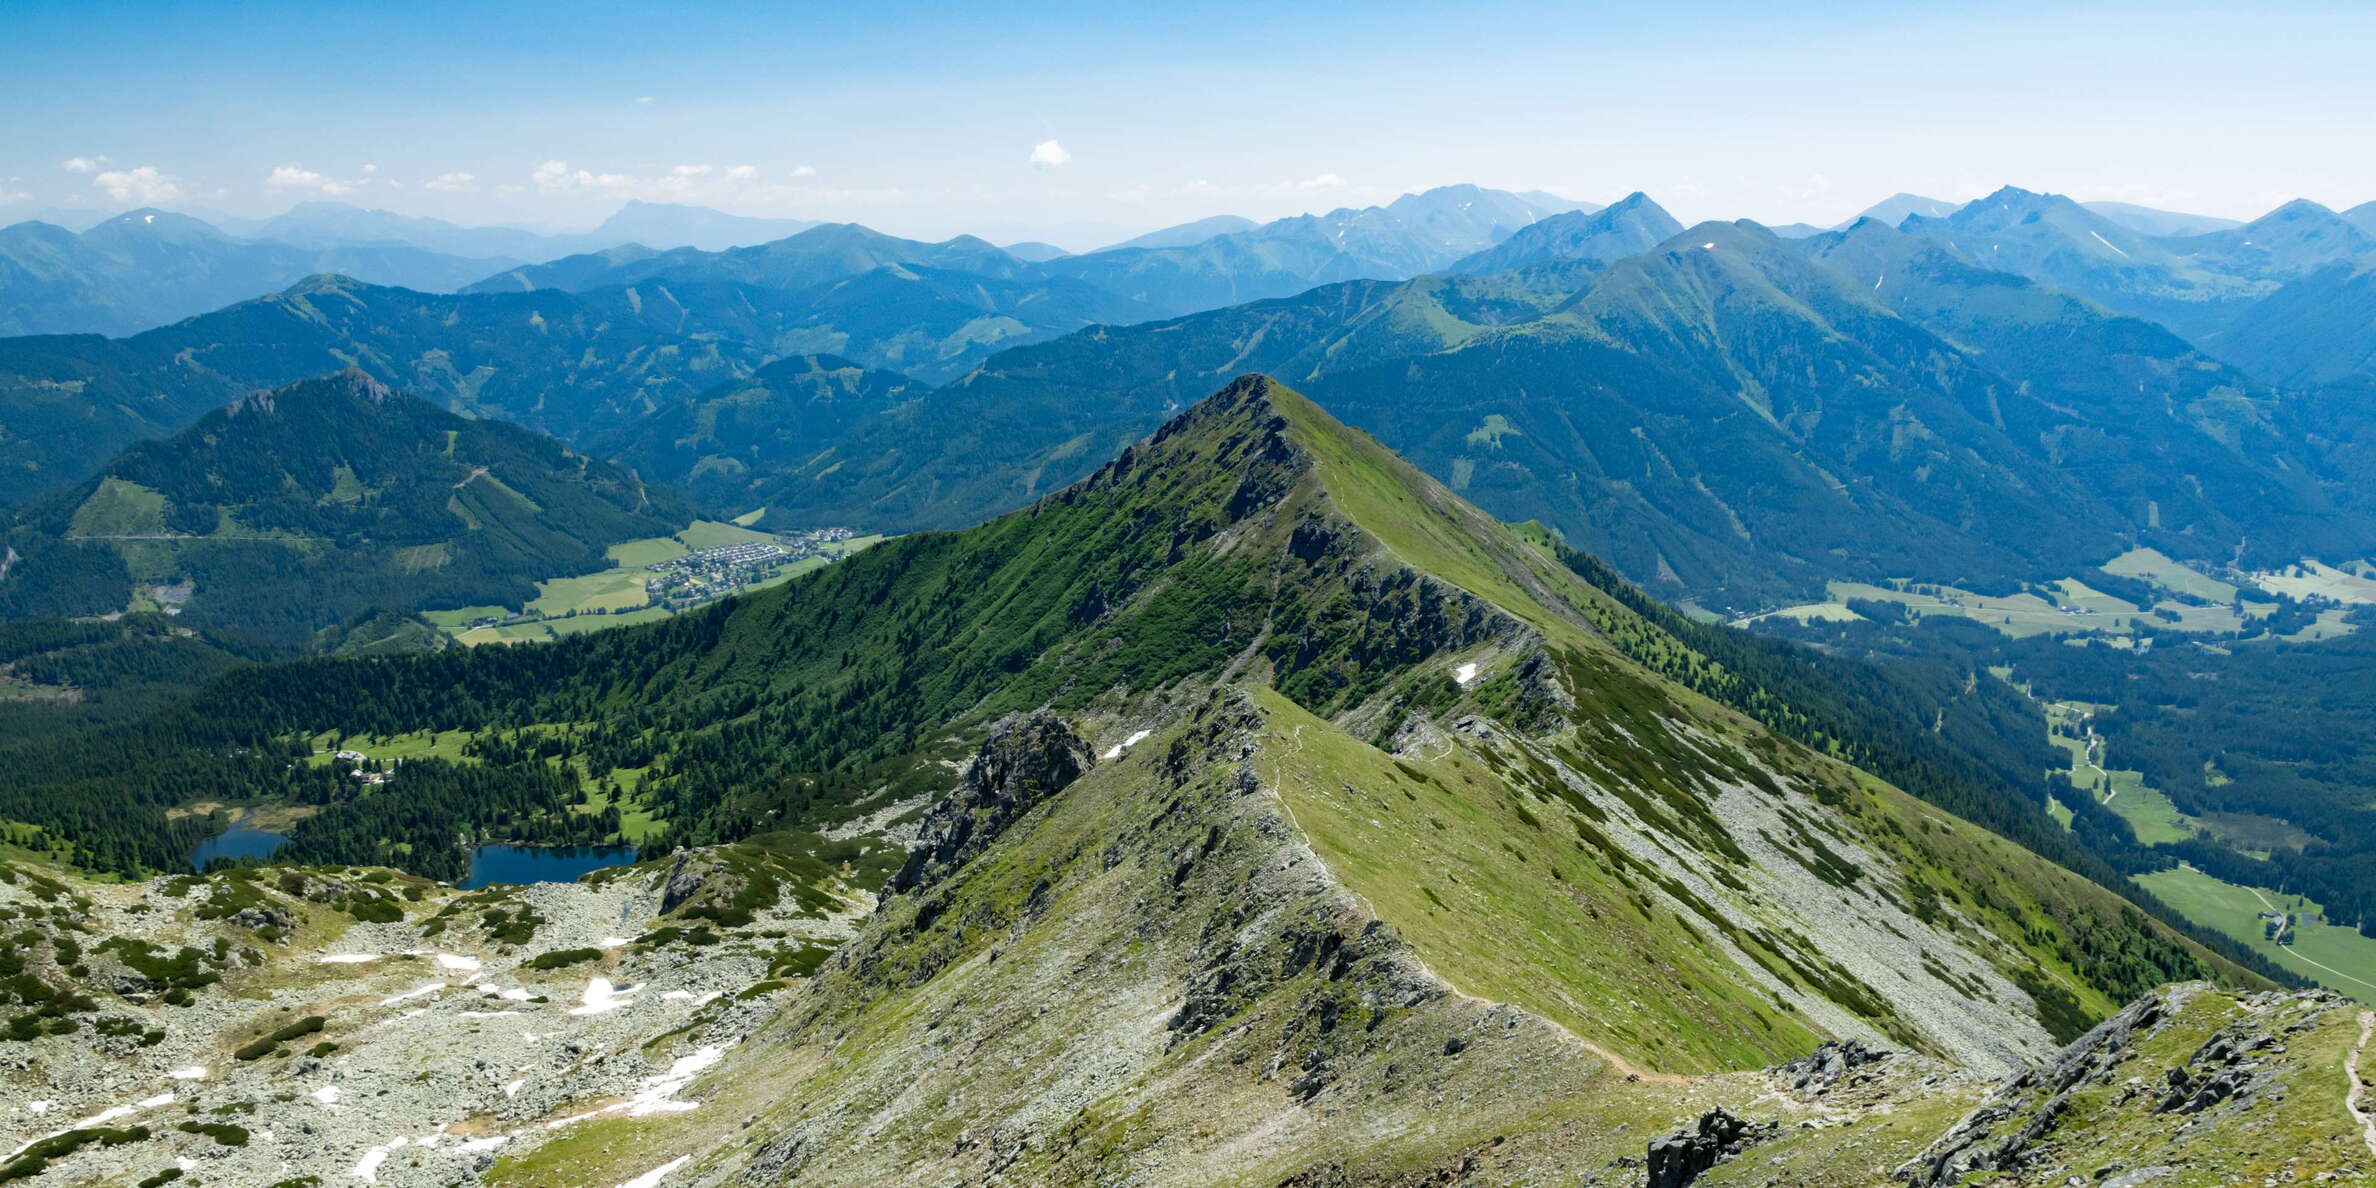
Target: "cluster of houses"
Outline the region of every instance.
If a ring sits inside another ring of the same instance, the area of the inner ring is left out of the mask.
[[[776,543],[748,543],[700,549],[650,567],[652,575],[644,581],[648,601],[655,605],[682,606],[718,598],[798,558],[788,549]]]
[[[391,760],[385,769],[368,768],[369,758],[364,752],[348,749],[336,752],[335,760],[353,765],[353,769],[349,773],[350,777],[367,786],[377,786],[389,783],[395,775],[395,768],[403,763],[401,759]]]
[[[2296,919],[2289,913],[2281,911],[2264,911],[2259,918],[2263,921],[2265,938],[2280,945],[2291,945],[2294,940],[2294,926]]]
[[[755,542],[699,549],[652,566],[644,587],[650,604],[679,608],[722,597],[789,564],[826,553],[854,537],[849,528],[833,527],[786,534],[771,542]]]

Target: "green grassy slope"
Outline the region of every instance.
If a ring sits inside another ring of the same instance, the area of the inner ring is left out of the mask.
[[[1038,1182],[1276,1183],[1293,1177],[1419,1179],[1504,1134],[1587,1168],[1624,1155],[1686,1095],[1669,1076],[1762,1066],[1832,1035],[1854,1035],[2000,1069],[2045,1052],[2145,985],[2223,968],[2099,888],[1663,680],[1624,656],[1609,633],[1656,630],[1518,534],[1495,524],[1292,393],[1255,379],[1233,386],[1084,486],[1023,516],[1062,520],[1113,497],[1135,514],[1155,492],[1214,491],[1231,512],[1178,553],[1180,568],[1107,604],[1097,622],[1149,621],[1195,572],[1240,565],[1312,585],[1255,613],[1268,627],[1177,672],[1096,665],[1131,633],[1064,644],[1025,670],[1038,693],[981,702],[1002,710],[1053,704],[1045,729],[1105,757],[1069,786],[1032,786],[1012,811],[959,813],[993,833],[974,858],[895,897],[768,1034],[708,1082],[717,1110],[638,1129],[634,1159],[692,1154],[703,1174],[857,1182],[998,1175]],[[497,1179],[529,1185],[626,1170],[608,1133],[572,1137],[499,1168]],[[1030,754],[985,750],[988,770],[1033,770]],[[895,541],[849,564],[846,575],[898,555]],[[1319,671],[1303,657],[1365,639]],[[1047,604],[999,586],[992,605]]]

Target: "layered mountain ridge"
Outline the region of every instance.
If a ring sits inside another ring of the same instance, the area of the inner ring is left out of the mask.
[[[2352,506],[2356,463],[2300,432],[2311,407],[2212,360],[2162,328],[1969,260],[1954,246],[1868,220],[1846,231],[1786,242],[1751,224],[1705,224],[1611,263],[1553,257],[1512,273],[1328,286],[1289,298],[1133,327],[1106,327],[999,355],[962,381],[854,424],[780,488],[777,520],[944,528],[1052,490],[1236,369],[1257,367],[1289,378],[1503,517],[1541,519],[1666,595],[1746,608],[1817,589],[1825,579],[1923,575],[1946,582],[2068,575],[2144,542],[2178,555],[2227,558],[2240,542],[2275,555],[2350,554],[2369,543],[2337,509]],[[1536,228],[1555,236],[1563,215]]]

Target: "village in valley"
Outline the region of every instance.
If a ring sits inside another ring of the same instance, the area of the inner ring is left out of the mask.
[[[854,533],[848,528],[832,527],[782,535],[775,543],[749,542],[702,548],[651,566],[651,576],[643,583],[650,605],[679,609],[711,601],[772,575],[777,569],[807,558],[825,558],[827,548],[852,541]]]
[[[674,535],[612,545],[608,551],[612,569],[538,582],[538,596],[521,607],[479,606],[426,612],[424,617],[465,644],[542,639],[653,620],[724,598],[782,582],[850,555],[882,539],[837,525],[775,534],[750,527],[756,516],[733,521],[699,521]]]

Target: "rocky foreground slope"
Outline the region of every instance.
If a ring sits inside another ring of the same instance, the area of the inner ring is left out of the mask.
[[[583,882],[465,891],[380,869],[265,868],[136,884],[103,884],[17,865],[0,870],[0,993],[13,1003],[0,1057],[1,1182],[269,1185],[466,1183],[507,1154],[596,1119],[643,1119],[694,1108],[684,1091],[848,934],[871,899],[758,842],[602,873]]]
[[[2367,1024],[2339,999],[2272,993],[2098,886],[1693,693],[1670,677],[1709,663],[1581,578],[1540,543],[1491,520],[1293,394],[1254,377],[1209,400],[1075,488],[975,532],[884,547],[735,612],[692,673],[747,665],[825,580],[882,590],[842,630],[888,615],[919,672],[999,623],[1000,691],[921,736],[972,750],[934,784],[885,894],[765,837],[555,886],[467,893],[385,872],[270,870],[113,888],[23,871],[1,895],[17,912],[24,1063],[8,1079],[18,1173],[76,1182],[338,1183],[563,1185],[1048,1184],[2202,1184],[2363,1181],[2376,1170],[2356,1077]],[[904,605],[927,564],[962,574],[973,598]],[[887,787],[857,829],[908,818]],[[860,669],[821,658],[810,683]]]

